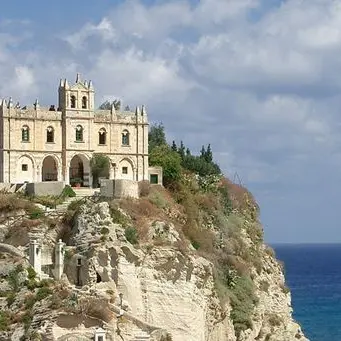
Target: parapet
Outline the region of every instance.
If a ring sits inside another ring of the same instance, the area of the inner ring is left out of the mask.
[[[100,195],[105,197],[118,199],[125,198],[139,198],[139,191],[138,182],[134,180],[119,179],[115,180],[111,179],[101,179]]]
[[[11,98],[7,101],[2,99],[0,106],[0,111],[3,117],[10,117],[22,119],[32,119],[61,120],[62,115],[61,111],[56,110],[54,104],[49,107],[40,107],[37,99],[32,106],[20,106],[19,102],[14,106]]]

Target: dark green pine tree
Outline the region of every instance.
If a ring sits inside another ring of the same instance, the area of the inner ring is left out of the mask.
[[[190,150],[188,147],[186,150],[186,156],[190,156],[191,154]]]
[[[205,158],[206,162],[211,163],[213,160],[213,156],[211,148],[211,146],[212,145],[208,144],[207,149],[204,155],[204,160]]]
[[[206,151],[204,145],[203,145],[200,152],[200,158],[201,158],[205,159],[206,153]]]
[[[178,150],[177,146],[174,140],[173,140],[171,148],[173,151],[177,152]]]
[[[184,159],[185,155],[185,147],[183,143],[183,141],[181,141],[180,146],[178,150],[178,152],[182,160]]]

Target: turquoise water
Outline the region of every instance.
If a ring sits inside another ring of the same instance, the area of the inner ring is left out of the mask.
[[[287,284],[291,290],[292,294],[292,300],[294,311],[294,318],[300,323],[305,334],[311,341],[336,341],[341,340],[341,245],[273,245],[278,259],[284,261]]]

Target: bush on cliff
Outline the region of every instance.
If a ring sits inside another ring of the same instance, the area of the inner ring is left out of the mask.
[[[252,328],[252,316],[254,308],[257,303],[256,289],[251,277],[255,274],[254,268],[260,273],[263,267],[261,253],[261,243],[263,236],[263,232],[258,222],[259,209],[253,197],[246,188],[223,177],[219,167],[214,161],[210,144],[202,148],[199,155],[192,155],[190,150],[181,142],[179,147],[174,141],[171,146],[167,144],[163,126],[157,125],[152,127],[149,136],[150,164],[163,167],[164,180],[165,188],[157,186],[151,186],[139,200],[125,199],[120,201],[120,207],[129,217],[124,216],[124,220],[129,219],[129,224],[125,223],[125,235],[130,242],[143,244],[148,238],[148,232],[150,227],[156,219],[162,221],[171,222],[177,230],[181,239],[172,245],[178,246],[181,253],[195,252],[209,259],[215,266],[214,273],[216,288],[222,302],[229,301],[232,307],[231,316],[238,337],[242,330]],[[116,208],[112,212],[117,220],[121,220],[123,213]]]

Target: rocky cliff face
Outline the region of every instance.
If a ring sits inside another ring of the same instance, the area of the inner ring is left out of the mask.
[[[297,323],[293,321],[290,292],[286,287],[283,273],[271,250],[258,238],[251,238],[253,229],[260,231],[258,222],[244,220],[238,227],[238,246],[241,254],[247,249],[249,257],[248,276],[252,280],[242,287],[243,270],[237,270],[244,262],[240,261],[236,269],[227,267],[222,277],[225,281],[217,281],[219,269],[216,265],[221,261],[205,251],[196,250],[195,243],[191,243],[183,236],[183,225],[187,222],[179,207],[159,205],[160,210],[154,212],[150,206],[140,214],[142,220],[132,216],[136,211],[136,201],[128,201],[123,208],[115,207],[114,211],[107,202],[89,203],[81,206],[74,218],[72,231],[66,236],[65,273],[61,282],[36,284],[25,268],[27,264],[22,260],[8,256],[8,249],[2,248],[0,291],[6,294],[0,302],[2,309],[8,311],[6,316],[0,316],[0,336],[7,340],[79,340],[92,340],[96,329],[101,326],[106,330],[107,340],[139,340],[151,338],[156,341],[293,341],[298,340],[307,341]],[[220,231],[216,248],[220,248],[221,255],[229,254],[235,242],[230,231],[227,240]],[[8,303],[9,292],[13,292],[13,281],[9,280],[15,271],[20,278],[12,302]],[[144,234],[139,243],[135,244],[134,230],[126,222],[134,222]],[[45,235],[45,239],[56,238],[56,232],[47,227],[39,233]],[[210,225],[213,235],[217,235],[214,221],[206,217],[203,224]],[[1,328],[2,318],[13,324]],[[241,258],[230,253],[234,263]],[[18,269],[18,264],[24,264],[24,269]],[[230,215],[230,220],[236,219],[237,215]]]
[[[173,341],[191,340],[196,341],[236,341],[237,337],[231,317],[232,308],[229,302],[222,303],[217,293],[212,262],[194,252],[183,253],[176,245],[180,238],[173,224],[155,220],[149,227],[149,239],[159,238],[159,245],[146,244],[142,247],[135,247],[126,240],[122,226],[113,224],[110,218],[109,206],[106,202],[97,205],[84,207],[78,217],[73,239],[75,244],[87,250],[89,256],[85,264],[87,277],[84,284],[93,287],[99,280],[102,287],[113,288],[114,292],[123,294],[124,305],[126,312],[149,325],[153,326],[151,330],[164,329],[170,333]],[[262,271],[254,269],[252,275],[258,299],[252,318],[252,328],[246,330],[239,335],[239,340],[247,341],[260,340],[275,341],[306,340],[298,324],[293,321],[290,294],[286,288],[282,269],[266,246],[262,244]],[[66,270],[69,279],[73,281],[74,268],[71,261]],[[103,235],[103,226],[107,226],[110,232]],[[252,241],[245,236],[246,243],[251,247]],[[142,326],[147,332],[151,329]]]

